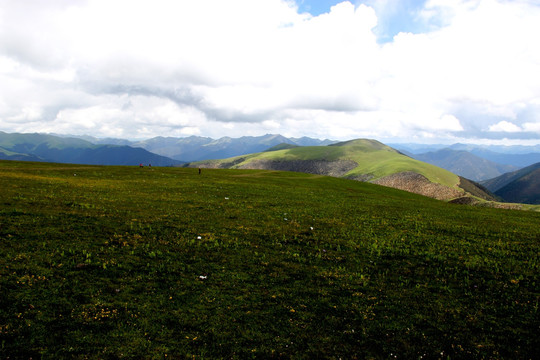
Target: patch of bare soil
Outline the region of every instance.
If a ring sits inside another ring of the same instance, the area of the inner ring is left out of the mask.
[[[314,160],[295,160],[287,161],[265,160],[256,160],[247,164],[240,166],[241,169],[249,169],[272,170],[300,172],[319,175],[324,175],[336,177],[340,177],[358,166],[358,164],[351,160],[324,161]]]
[[[402,172],[394,174],[375,180],[373,183],[403,190],[441,200],[448,200],[463,196],[463,192],[440,184],[433,183],[424,176],[413,172]]]

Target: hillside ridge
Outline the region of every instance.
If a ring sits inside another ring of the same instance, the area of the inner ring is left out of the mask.
[[[476,186],[469,184],[469,190],[460,187],[461,182],[458,176],[448,171],[412,158],[376,140],[368,139],[355,139],[326,146],[287,148],[270,152],[256,153],[227,159],[196,162],[185,164],[189,167],[278,170],[299,172],[340,177],[392,187],[441,200],[448,200],[469,195],[477,197],[468,191]],[[486,200],[496,200],[482,189],[472,193],[481,193]]]

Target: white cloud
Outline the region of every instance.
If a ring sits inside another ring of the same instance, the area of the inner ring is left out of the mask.
[[[539,133],[540,135],[540,122],[531,123],[529,122],[523,124],[523,128],[525,131]]]
[[[330,12],[316,17],[299,13],[293,2],[278,0],[174,0],[56,1],[34,4],[6,0],[0,2],[0,129],[6,131],[43,131],[131,137],[196,134],[212,136],[236,136],[274,132],[297,136],[333,137],[340,139],[355,137],[393,138],[470,136],[481,137],[482,133],[466,134],[472,129],[507,132],[540,133],[530,115],[537,108],[540,95],[540,45],[535,37],[540,31],[540,7],[528,1],[482,0],[467,1],[429,0],[419,14],[432,29],[422,34],[400,33],[390,42],[379,44],[375,30],[379,21],[372,7],[343,2],[333,7]],[[378,14],[396,4],[392,1],[376,2]],[[480,127],[476,122],[481,118],[495,118]]]
[[[520,127],[510,122],[506,121],[501,121],[496,124],[492,125],[489,127],[489,131],[494,132],[507,132],[511,133],[516,132],[521,132],[522,130]]]

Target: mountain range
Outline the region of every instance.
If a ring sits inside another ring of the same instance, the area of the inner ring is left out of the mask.
[[[41,134],[10,134],[0,131],[0,159],[11,160],[21,160],[98,165],[125,165],[152,164],[156,166],[171,166],[180,164],[182,162],[152,153],[142,148],[135,148],[125,145],[97,145],[82,139]]]
[[[273,134],[267,134],[262,136],[246,136],[238,138],[224,137],[217,139],[213,139],[208,137],[192,136],[183,138],[167,137],[155,137],[150,139],[130,142],[122,139],[100,139],[89,137],[85,137],[86,140],[93,142],[97,144],[103,144],[105,140],[110,143],[121,145],[128,145],[133,147],[142,148],[151,152],[177,160],[184,162],[225,158],[252,153],[261,152],[276,145],[285,144],[300,146],[321,146],[328,145],[336,142],[327,139],[323,140],[315,139],[307,137],[297,138],[288,138],[281,135]]]

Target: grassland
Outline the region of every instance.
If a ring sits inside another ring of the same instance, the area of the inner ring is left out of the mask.
[[[535,358],[539,347],[539,318],[540,213],[455,205],[392,189],[355,181],[295,173],[245,170],[218,170],[173,168],[101,167],[3,161],[0,170],[0,358],[265,358],[405,358],[410,359]]]

